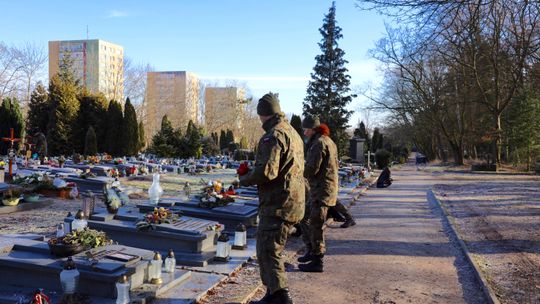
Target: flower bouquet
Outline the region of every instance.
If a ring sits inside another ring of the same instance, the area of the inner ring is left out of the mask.
[[[218,207],[225,206],[234,201],[234,199],[225,192],[222,185],[219,181],[213,181],[215,182],[210,181],[203,189],[203,193],[199,197],[200,202],[199,202],[198,206],[202,208],[213,208]]]
[[[11,188],[5,192],[3,193],[2,200],[3,205],[8,206],[15,206],[19,203],[20,197],[21,194],[19,190]]]
[[[82,230],[78,230],[72,231],[64,236],[51,238],[48,242],[49,248],[52,254],[56,256],[63,257],[74,255],[85,250],[107,245],[114,243],[106,236],[105,232],[92,229],[87,227]]]
[[[148,212],[141,221],[137,222],[136,226],[138,230],[144,230],[155,229],[157,225],[166,223],[169,224],[173,222],[174,220],[178,219],[179,215],[175,214],[170,210],[162,207],[158,208],[156,206],[152,212]]]

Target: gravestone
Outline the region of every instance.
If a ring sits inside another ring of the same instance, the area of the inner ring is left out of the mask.
[[[364,164],[363,163],[365,162],[364,155],[364,145],[365,139],[357,137],[353,137],[353,138],[349,140],[350,145],[349,150],[349,155],[351,159],[352,160],[358,163]]]
[[[182,216],[170,224],[163,224],[155,225],[155,230],[152,229],[143,231],[137,230],[136,223],[144,217],[140,214],[134,215],[127,213],[120,209],[118,215],[110,214],[106,212],[97,212],[90,216],[88,223],[88,227],[94,229],[103,231],[112,239],[124,245],[147,249],[161,252],[165,256],[169,249],[173,249],[178,264],[194,266],[204,266],[215,256],[215,243],[217,240],[217,232],[208,228],[218,224],[217,222],[194,218],[187,216]],[[66,218],[65,221],[71,222],[74,218]]]
[[[152,251],[120,245],[107,245],[73,255],[73,259],[80,274],[78,292],[87,295],[101,297],[116,298],[115,284],[122,275],[126,275],[130,282],[130,290],[135,290],[143,286],[148,280],[148,265],[154,254]],[[10,290],[10,286],[37,288],[41,288],[51,291],[62,292],[59,274],[62,270],[66,258],[58,258],[50,254],[48,244],[43,241],[14,237],[6,237],[0,236],[0,290],[5,289]],[[163,292],[185,281],[190,278],[192,272],[178,269],[174,275],[163,277],[164,282],[159,288],[164,288]]]
[[[169,208],[174,212],[198,218],[219,222],[225,226],[225,231],[229,233],[234,231],[237,226],[241,223],[248,227],[252,227],[256,226],[257,222],[258,207],[253,205],[245,204],[232,203],[226,206],[211,208],[203,208],[198,206],[199,202],[196,200],[184,201],[173,198],[166,198],[159,201],[158,206]],[[149,203],[139,204],[137,206],[140,212],[150,212],[155,206]]]
[[[114,180],[113,178],[101,176],[92,177],[83,179],[75,175],[69,175],[63,179],[67,182],[76,182],[79,192],[83,192],[90,191],[97,194],[103,194],[107,186],[107,185],[111,185]]]

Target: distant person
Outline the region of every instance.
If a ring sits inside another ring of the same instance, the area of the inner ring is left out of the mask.
[[[392,183],[391,173],[388,167],[389,166],[386,166],[381,173],[377,180],[376,184],[377,188],[385,188],[391,185]]]
[[[306,161],[305,165],[304,176],[309,181],[309,209],[306,209],[306,217],[307,221],[303,221],[302,234],[309,238],[303,238],[309,242],[306,245],[306,254],[298,259],[298,261],[305,264],[299,264],[298,269],[305,272],[323,272],[323,258],[326,250],[323,227],[327,217],[329,207],[336,206],[339,184],[337,147],[330,137],[330,130],[326,124],[321,124],[317,117],[306,116],[302,123],[304,134],[308,140],[306,147]]]
[[[423,165],[425,167],[427,164],[427,159],[424,155],[419,152],[417,152],[415,157],[417,170],[419,169],[420,165]]]
[[[259,222],[257,234],[256,251],[262,283],[267,287],[266,295],[259,301],[255,301],[250,303],[265,304],[271,303],[290,304],[294,303],[289,294],[285,270],[285,258],[282,254],[289,234],[293,229],[293,225],[299,222],[304,214],[305,193],[303,173],[304,169],[304,156],[303,143],[298,133],[290,124],[281,110],[277,95],[270,93],[263,96],[258,102],[257,111],[265,133],[259,141],[255,163],[253,167],[243,166],[238,169],[239,181],[240,185],[245,186],[257,185],[259,198]]]

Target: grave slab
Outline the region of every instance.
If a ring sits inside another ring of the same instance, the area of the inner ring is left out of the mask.
[[[5,214],[35,209],[44,207],[48,207],[54,203],[54,201],[50,199],[41,199],[36,202],[24,202],[22,199],[21,201],[18,205],[14,206],[5,206],[0,204],[0,214]]]
[[[120,276],[125,275],[129,278],[132,290],[139,288],[147,282],[148,265],[154,254],[152,251],[120,245],[108,245],[74,255],[73,259],[80,273],[79,287],[78,292],[92,296],[114,298],[116,294],[115,284]],[[63,263],[66,259],[53,257],[50,253],[47,243],[28,239],[0,236],[0,285],[4,287],[3,292],[8,291],[5,286],[36,288],[43,288],[48,291],[61,292],[61,287],[59,275],[63,268]],[[188,279],[191,275],[191,271],[179,269],[176,275],[162,285],[163,291],[156,289],[152,292],[157,295]],[[120,260],[122,256],[132,257],[128,260]],[[91,255],[92,259],[87,258],[87,252]]]
[[[88,221],[88,226],[93,229],[104,231],[112,239],[124,245],[159,251],[165,256],[169,249],[173,249],[178,264],[182,265],[205,266],[215,255],[215,243],[217,240],[217,232],[208,228],[218,224],[217,222],[186,216],[182,216],[170,224],[160,224],[155,226],[155,230],[152,229],[143,231],[139,231],[136,227],[136,223],[144,217],[140,214],[131,214],[120,209],[119,213],[115,215],[105,212],[99,211],[92,215]],[[66,218],[66,222],[71,222],[74,218]]]
[[[157,206],[169,208],[174,212],[193,217],[215,221],[224,224],[226,232],[234,232],[234,229],[242,222],[247,228],[256,226],[257,222],[258,206],[239,204],[232,203],[226,206],[211,208],[202,208],[198,206],[198,202],[193,200],[189,201],[181,201],[178,199],[170,198],[160,200]],[[155,206],[149,203],[144,204],[138,204],[137,206],[140,212],[147,212],[152,210]]]
[[[90,191],[97,194],[102,194],[105,192],[106,186],[111,184],[115,179],[108,177],[100,176],[89,178],[84,179],[77,176],[70,175],[64,179],[68,182],[76,182],[79,192],[83,192]]]

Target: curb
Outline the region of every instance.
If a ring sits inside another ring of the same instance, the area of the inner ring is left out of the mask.
[[[453,234],[459,244],[460,248],[464,254],[467,260],[470,265],[474,270],[475,275],[481,286],[483,292],[487,299],[489,304],[501,304],[492,288],[489,285],[487,280],[483,274],[478,266],[474,262],[468,249],[464,241],[460,238],[454,223],[454,219],[436,196],[430,188],[427,193],[427,199],[435,202],[444,215],[442,219],[447,222],[452,234]]]

